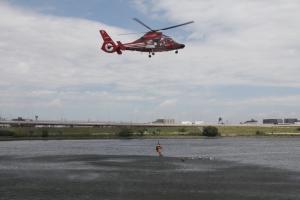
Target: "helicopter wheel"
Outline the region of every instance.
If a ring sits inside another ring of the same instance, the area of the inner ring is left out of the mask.
[[[148,56],[150,59],[152,57],[150,53]]]
[[[175,54],[178,54],[178,50],[177,51],[176,49]]]
[[[153,57],[155,54],[153,51],[152,53]]]

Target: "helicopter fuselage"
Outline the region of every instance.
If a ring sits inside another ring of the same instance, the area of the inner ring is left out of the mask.
[[[148,32],[143,36],[139,39],[133,42],[129,43],[125,43],[121,49],[122,50],[138,51],[145,52],[156,52],[171,51],[181,49],[183,49],[186,45],[175,42],[171,37],[165,35],[160,32]]]

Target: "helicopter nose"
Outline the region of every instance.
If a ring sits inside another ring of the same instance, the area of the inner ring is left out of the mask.
[[[181,43],[180,48],[184,48],[185,46],[186,45],[182,44]]]

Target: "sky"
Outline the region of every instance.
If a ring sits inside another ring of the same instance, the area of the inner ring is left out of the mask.
[[[184,1],[164,0],[45,0],[0,0],[0,117],[13,118],[20,116],[33,119],[38,114],[39,119],[64,120],[83,120],[151,122],[158,118],[173,118],[179,121],[195,121],[216,122],[220,116],[227,123],[238,123],[253,118],[259,120],[266,118],[300,118],[300,28],[299,24],[300,14],[300,0],[188,0]],[[160,53],[149,59],[147,53],[125,52],[121,56],[116,54],[108,54],[100,50],[102,42],[98,29],[105,29],[115,41],[130,42],[142,35],[118,35],[130,32],[142,32],[146,29],[131,19],[137,17],[153,28],[159,28],[184,22],[194,20],[194,24],[164,32],[187,46],[176,55],[173,51]]]

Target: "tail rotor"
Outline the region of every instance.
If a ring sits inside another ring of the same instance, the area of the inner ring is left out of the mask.
[[[104,52],[108,53],[112,53],[117,52],[118,54],[122,54],[121,48],[116,44],[106,32],[105,30],[100,30],[100,33],[102,37],[104,42],[103,43],[103,44],[101,48]]]

